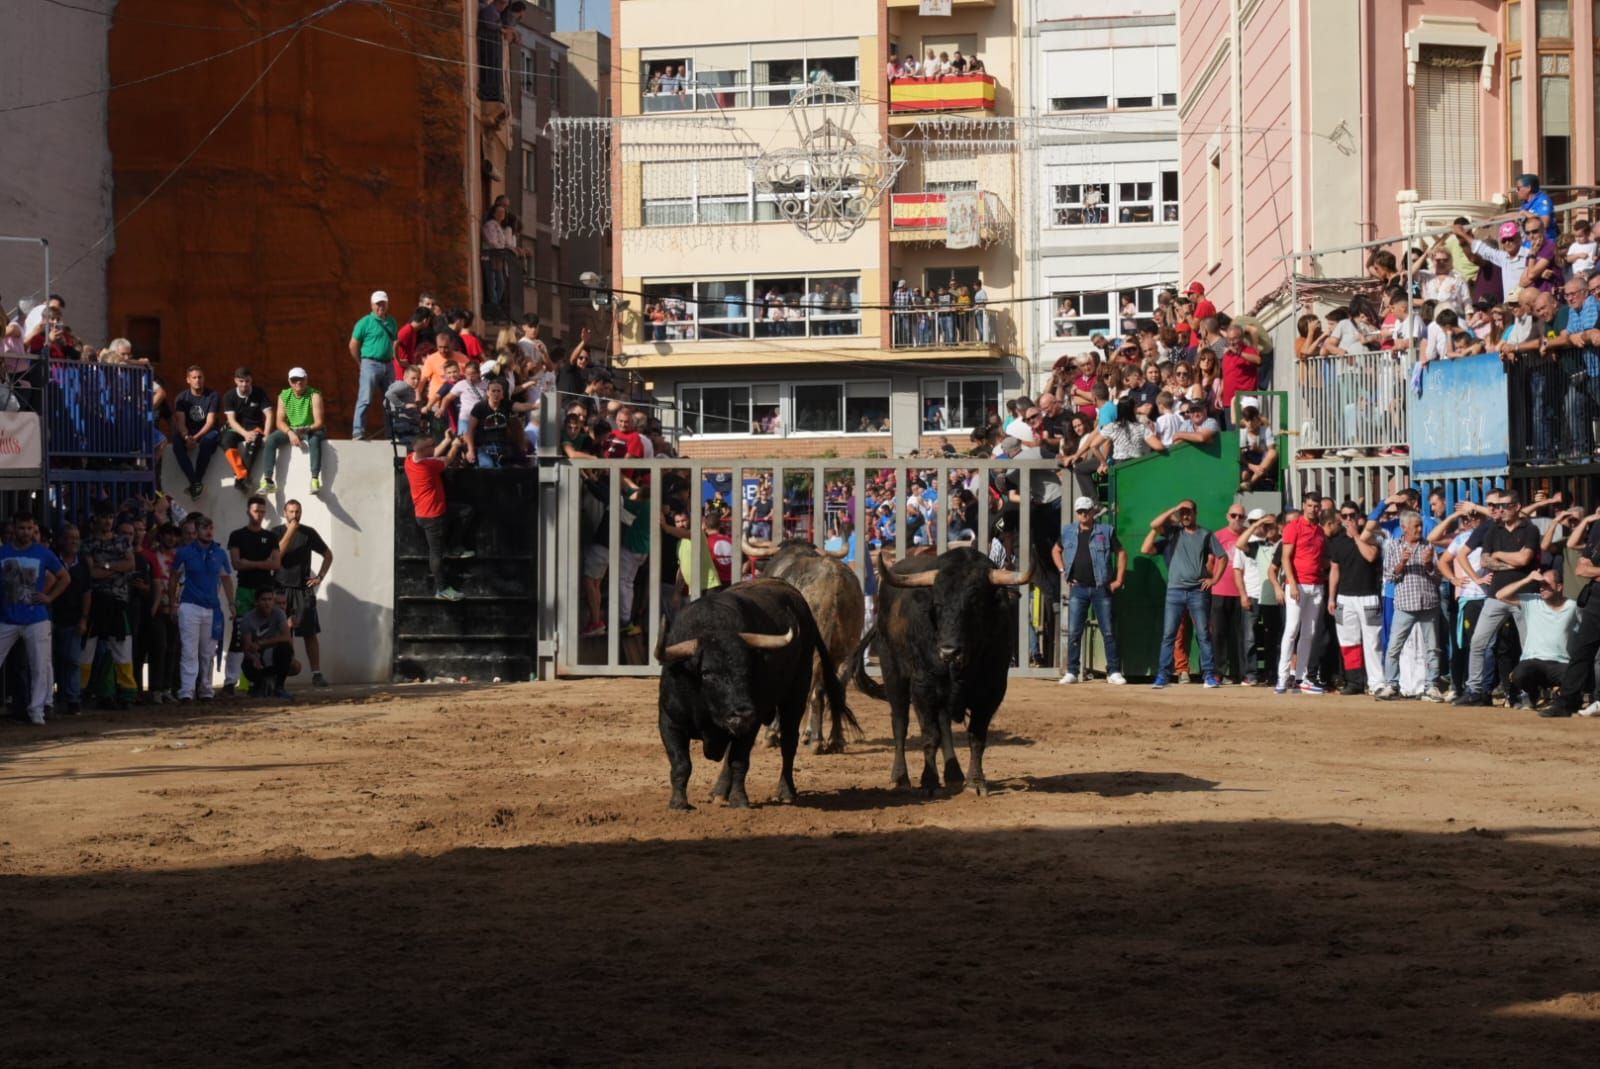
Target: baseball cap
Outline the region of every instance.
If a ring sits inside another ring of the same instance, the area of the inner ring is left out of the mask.
[[[288,378],[291,382],[297,379],[304,379],[308,378],[308,372],[302,367],[293,367],[288,373]]]
[[[1521,238],[1521,229],[1518,223],[1508,220],[1500,225],[1498,235],[1500,239],[1517,238]]]
[[[1265,510],[1261,508],[1253,508],[1247,514],[1247,522],[1254,523],[1267,516]]]
[[[1206,292],[1203,284],[1198,281],[1194,281],[1187,288],[1186,293],[1193,295],[1202,295]]]
[[[385,291],[380,290],[372,292],[369,303],[388,303],[389,299],[388,295]]]
[[[1080,496],[1074,502],[1074,511],[1093,511],[1097,506],[1095,500],[1086,496]]]
[[[480,371],[485,377],[494,374],[498,368],[498,363],[494,360],[484,360],[480,365]]]

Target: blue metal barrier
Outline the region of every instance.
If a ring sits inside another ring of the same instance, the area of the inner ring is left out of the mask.
[[[46,405],[46,449],[52,460],[67,457],[96,457],[141,460],[150,458],[153,442],[153,415],[151,407],[153,373],[149,367],[133,364],[86,363],[67,360],[52,360],[49,367],[50,383]]]

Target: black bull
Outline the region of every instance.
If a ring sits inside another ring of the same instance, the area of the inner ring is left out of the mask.
[[[796,588],[779,580],[759,579],[714,591],[684,607],[663,637],[657,656],[663,665],[659,693],[659,727],[670,765],[672,809],[688,809],[687,786],[691,774],[690,741],[698,738],[709,761],[729,759],[711,795],[737,807],[749,805],[745,784],[751,750],[761,726],[777,720],[782,760],[778,800],[787,804],[797,800],[792,768],[816,659],[820,661],[827,697],[834,714],[859,731],[809,607]]]
[[[945,759],[945,785],[958,791],[968,779],[979,796],[987,793],[982,761],[990,723],[1006,693],[1011,656],[1011,590],[1029,583],[1033,569],[1024,574],[995,568],[983,554],[971,549],[952,549],[937,557],[912,557],[880,570],[879,614],[875,627],[883,679],[881,689],[863,673],[857,678],[864,691],[889,702],[895,743],[892,787],[910,787],[904,752],[911,704],[915,706],[923,733],[924,767],[920,785],[929,792],[940,787],[935,753],[942,747]],[[964,720],[968,724],[969,768],[965,778],[954,751],[953,725]],[[862,646],[874,640],[870,631]]]

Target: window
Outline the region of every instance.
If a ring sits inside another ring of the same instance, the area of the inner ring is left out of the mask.
[[[807,86],[831,84],[859,88],[859,41],[852,39],[700,46],[690,49],[651,49],[640,58],[643,72],[642,111],[706,110],[715,111],[739,108],[787,106],[799,91]]]
[[[1002,411],[1000,380],[995,378],[924,380],[922,404],[924,431],[969,430],[982,425]]]
[[[522,93],[527,96],[537,96],[537,77],[536,56],[533,50],[527,49],[520,49],[520,76]]]
[[[881,434],[890,432],[890,390],[888,382],[829,382],[819,383],[683,386],[679,391],[680,424],[689,435]],[[783,417],[786,406],[791,417]]]
[[[1057,168],[1060,180],[1053,183],[1047,225],[1057,227],[1146,224],[1178,221],[1178,171],[1176,162],[1124,163],[1108,166]]]
[[[672,57],[645,63],[641,89],[643,94],[643,111],[650,112],[689,110],[694,107],[694,97],[691,91],[691,70],[687,57]]]
[[[1156,50],[1156,72],[1160,107],[1176,107],[1178,102],[1178,67],[1176,46],[1158,46]]]
[[[1127,336],[1137,329],[1137,321],[1152,317],[1161,286],[1142,286],[1109,291],[1081,290],[1059,287],[1052,291],[1052,334],[1054,338],[1087,337],[1097,333],[1109,336]]]
[[[550,81],[549,94],[555,110],[559,111],[562,105],[562,62],[560,58],[552,57],[550,64]]]
[[[1479,194],[1479,103],[1478,77],[1482,62],[1482,49],[1421,46],[1414,85],[1415,126],[1417,133],[1417,188],[1420,199],[1475,199]]]
[[[1535,11],[1537,37],[1541,45],[1554,41],[1567,42],[1572,38],[1570,4],[1569,0],[1537,0]]]
[[[715,159],[694,161],[646,162],[641,165],[642,226],[681,226],[748,223],[752,215],[752,187],[748,169],[741,159]],[[772,217],[778,216],[774,205]]]
[[[522,187],[525,192],[532,193],[537,193],[536,158],[536,146],[524,144],[521,151],[522,169]]]
[[[1538,57],[1540,66],[1539,89],[1540,176],[1542,184],[1549,186],[1565,186],[1571,183],[1571,57],[1567,54],[1542,54]]]
[[[1508,45],[1515,46],[1521,44],[1522,37],[1521,16],[1521,5],[1520,0],[1514,0],[1505,7],[1507,24],[1506,38]]]
[[[861,334],[859,276],[746,277],[645,283],[643,342],[677,342],[750,338],[787,338],[853,336]]]
[[[1112,53],[1113,87],[1113,106],[1118,109],[1150,108],[1155,106],[1159,91],[1157,86],[1156,49],[1152,47],[1114,49]]]
[[[1051,52],[1046,54],[1046,90],[1052,111],[1104,110],[1110,106],[1111,90],[1111,52],[1102,48]]]

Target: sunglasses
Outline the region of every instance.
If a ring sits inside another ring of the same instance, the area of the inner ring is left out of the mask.
[[[1231,512],[1227,514],[1227,519],[1242,519],[1246,518],[1246,514],[1242,512]]]
[[[1341,512],[1340,515],[1342,519],[1354,519],[1358,518],[1358,514],[1353,512]]]
[[[1086,515],[1092,513],[1093,509],[1077,509],[1075,514],[1082,515]]]

